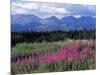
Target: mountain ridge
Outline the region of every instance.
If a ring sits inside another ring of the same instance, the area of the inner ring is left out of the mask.
[[[73,16],[66,16],[61,19],[59,19],[55,16],[51,16],[44,19],[41,18],[37,16],[33,15],[12,15],[11,18],[11,31],[14,32],[19,32],[28,30],[33,31],[46,31],[44,32],[49,31],[60,31],[58,30],[64,31],[75,30],[79,30],[80,28],[84,28],[88,30],[89,29],[95,29],[96,22],[96,18],[94,18],[90,16],[81,16],[80,18],[76,18]]]

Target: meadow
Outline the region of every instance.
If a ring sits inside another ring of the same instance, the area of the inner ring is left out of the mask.
[[[13,0],[15,1],[11,1],[11,74],[26,74],[52,72],[72,71],[88,70],[92,70],[96,69],[96,5],[75,4],[60,3],[42,2],[25,1],[21,1]]]
[[[11,70],[12,74],[20,74],[31,73],[52,72],[67,71],[84,70],[89,70],[94,69],[96,68],[95,59],[95,51],[96,53],[95,46],[95,42],[96,44],[95,40],[91,39],[85,40],[87,39],[68,39],[68,38],[66,39],[57,41],[49,42],[45,41],[39,42],[20,42],[15,44],[17,45],[13,46],[12,45],[11,52]]]

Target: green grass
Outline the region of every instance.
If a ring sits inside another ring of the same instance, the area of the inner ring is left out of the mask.
[[[28,55],[33,52],[38,53],[40,53],[47,50],[48,52],[48,54],[52,54],[53,53],[62,46],[67,44],[71,42],[72,42],[72,40],[68,40],[70,39],[62,41],[54,42],[46,42],[44,41],[40,43],[20,43],[16,44],[16,46],[12,48],[11,53],[11,57],[22,56],[22,57]]]
[[[62,62],[52,63],[44,65],[38,65],[34,67],[31,65],[30,65],[23,67],[16,65],[13,66],[12,64],[12,73],[15,74],[22,74],[25,73],[23,74],[30,73],[37,73],[50,72],[54,72],[67,71],[74,71],[79,70],[77,71],[82,70],[86,70],[95,69],[95,66],[92,66],[96,64],[94,63],[90,64],[89,60],[85,59],[83,60],[82,60],[78,62],[70,62],[66,63]]]
[[[96,67],[95,57],[91,59],[92,60],[86,58],[78,60],[77,62],[75,61],[71,62],[70,60],[70,62],[66,62],[66,63],[62,61],[50,63],[48,64],[37,64],[33,65],[33,61],[32,64],[25,65],[23,66],[19,64],[11,64],[11,70],[12,74],[21,74],[34,73],[49,72],[53,72],[68,71],[72,71],[79,70],[77,71],[82,70],[88,70],[95,69]],[[57,52],[57,50],[60,50],[58,49],[66,45],[72,43],[70,42],[81,41],[79,40],[73,40],[65,39],[64,41],[52,42],[46,42],[44,41],[40,43],[20,43],[16,44],[16,46],[12,48],[11,54],[13,54],[10,56],[14,57],[19,56],[25,56],[33,52],[37,53],[38,54],[40,53],[41,55],[43,51],[44,53],[44,51],[48,53],[48,55]],[[93,48],[91,47],[95,53],[94,49],[95,50],[94,46]]]

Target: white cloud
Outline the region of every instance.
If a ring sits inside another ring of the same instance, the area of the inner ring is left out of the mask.
[[[47,17],[51,15],[53,15],[61,18],[62,17],[68,15],[72,15],[78,18],[79,17],[83,15],[90,15],[95,16],[95,9],[96,11],[95,6],[89,5],[81,5],[75,4],[77,5],[73,4],[68,4],[56,3],[52,3],[38,2],[28,2],[22,1],[24,2],[20,1],[22,2],[15,1],[17,2],[12,2],[11,7],[11,14],[31,14],[36,15],[42,17]]]
[[[49,10],[49,12],[54,13],[67,13],[67,11],[63,8],[59,8],[51,7],[47,10]]]
[[[13,14],[33,14],[40,16],[39,13],[40,15],[40,12],[44,14],[53,15],[57,15],[55,14],[59,15],[58,14],[64,14],[69,12],[64,8],[60,8],[62,7],[59,8],[54,6],[56,5],[51,6],[53,5],[46,3],[38,3],[34,2],[33,4],[33,2],[23,3],[19,2],[21,3],[17,2],[18,3],[15,2],[13,3],[12,4],[11,9]],[[60,16],[61,16],[62,15],[60,15]]]
[[[84,7],[90,10],[95,11],[96,9],[94,6],[90,5],[81,5]]]
[[[12,6],[11,7],[11,14],[14,14],[12,15],[17,14],[23,14],[27,13],[27,10],[21,8],[14,5]]]
[[[61,14],[68,13],[68,12],[65,8],[61,8],[60,6],[60,8],[44,3],[46,4],[42,3],[44,4],[41,4],[41,6],[39,10],[42,12],[46,12],[51,14],[55,14],[60,13]]]
[[[15,6],[20,7],[24,9],[38,9],[38,5],[36,3],[30,2],[32,3],[24,3],[26,4],[22,3],[12,3],[12,6]]]

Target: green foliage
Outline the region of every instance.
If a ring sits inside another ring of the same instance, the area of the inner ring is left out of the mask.
[[[82,30],[78,31],[70,31],[66,32],[62,31],[48,32],[12,32],[11,35],[11,45],[14,46],[17,44],[15,43],[27,42],[27,43],[31,42],[31,43],[35,42],[39,42],[39,43],[44,41],[48,42],[61,41],[62,41],[66,38],[69,39],[67,38],[72,39],[78,40],[81,39],[95,39],[95,30]]]
[[[22,59],[24,59],[28,57],[31,53],[35,53],[40,55],[44,54],[51,55],[56,53],[58,49],[59,50],[62,47],[66,45],[72,43],[70,42],[74,42],[78,40],[79,42],[82,39],[90,39],[95,40],[95,30],[91,30],[89,31],[86,30],[82,31],[77,31],[61,32],[62,31],[54,32],[25,32],[19,33],[21,32],[11,33],[12,34],[11,39],[12,45],[11,52],[11,56],[12,60],[14,58],[15,60],[13,61],[16,61],[16,58],[19,58],[19,62]],[[91,61],[87,59],[83,59],[79,61],[75,62],[70,62],[64,63],[63,61],[51,63],[49,64],[41,64],[35,65],[29,64],[24,66],[20,65],[17,64],[17,65],[13,63],[12,65],[11,63],[11,70],[12,74],[34,73],[45,72],[50,72],[65,71],[82,70],[96,69],[95,68],[95,58],[94,56],[92,63]],[[91,47],[94,51],[95,49],[94,45],[93,47]]]
[[[17,56],[23,57],[28,55],[32,53],[33,52],[37,53],[41,53],[42,55],[42,52],[47,50],[48,54],[52,54],[64,44],[65,45],[69,43],[70,42],[72,41],[70,40],[64,40],[66,41],[52,42],[44,42],[46,41],[39,43],[21,43],[15,44],[17,45],[13,47],[11,51],[11,57],[13,58]]]
[[[22,66],[18,67],[18,65],[16,65],[12,66],[12,73],[15,74],[20,74],[25,73],[23,74],[28,73],[35,73],[48,72],[56,72],[65,71],[69,71],[82,70],[87,70],[91,69],[89,68],[94,69],[96,68],[94,67],[91,68],[91,66],[92,66],[96,63],[92,63],[92,64],[88,61],[90,60],[85,59],[77,62],[67,62],[69,63],[60,62],[52,63],[44,65],[37,65],[37,67],[33,67],[32,65],[29,65],[25,67],[20,67]]]

